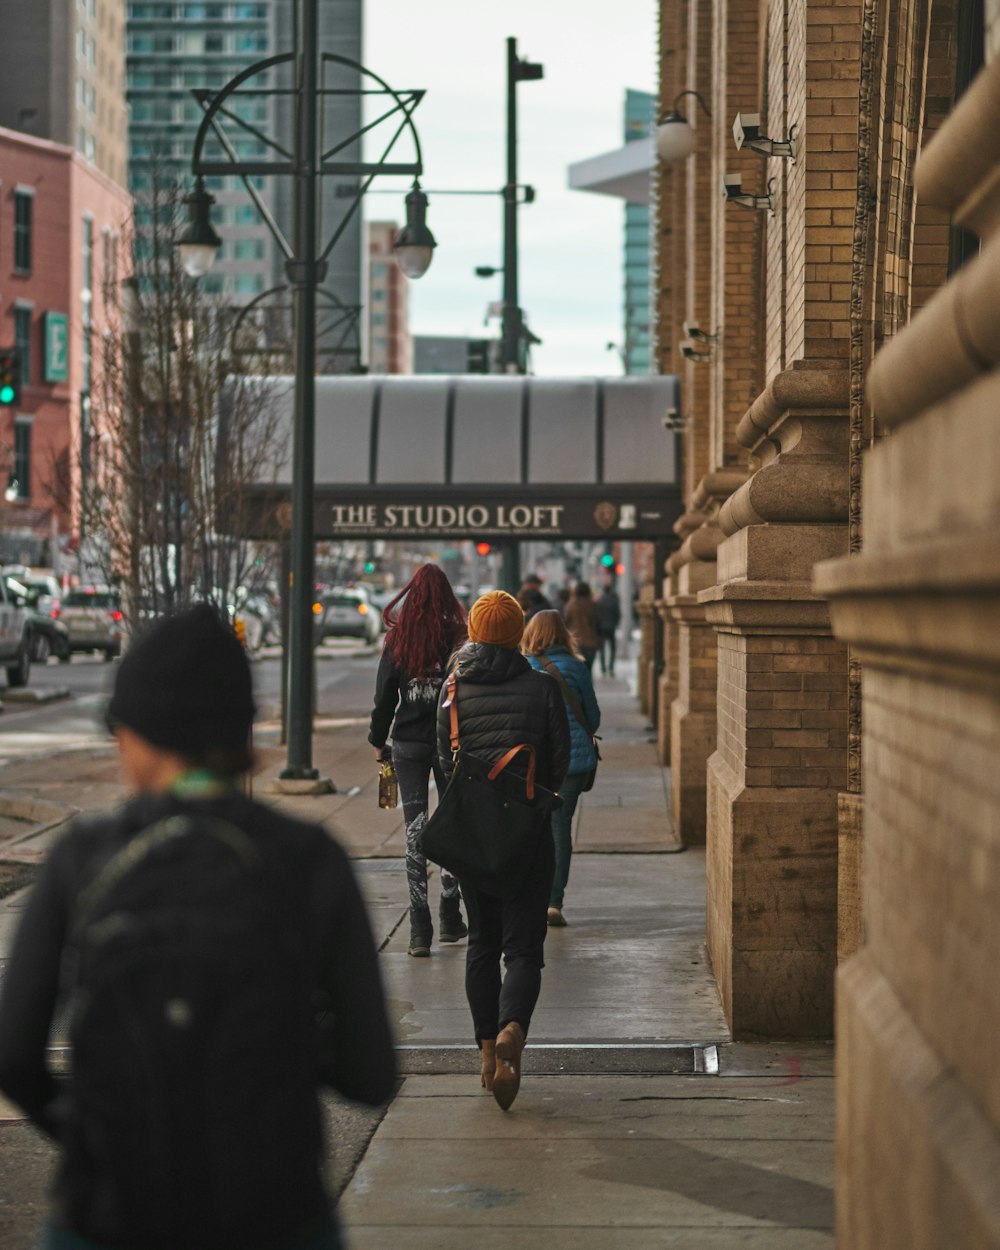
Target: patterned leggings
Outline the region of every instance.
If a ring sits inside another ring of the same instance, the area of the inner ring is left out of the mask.
[[[432,772],[440,795],[445,791],[446,779],[431,748],[415,743],[393,744],[393,763],[399,788],[406,830],[406,867],[411,913],[429,916],[427,873],[427,862],[419,848],[419,836],[428,818],[429,790],[429,779]],[[458,893],[458,880],[442,869],[441,874],[442,895],[444,899],[454,898]]]

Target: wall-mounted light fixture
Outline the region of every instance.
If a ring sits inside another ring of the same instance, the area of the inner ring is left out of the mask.
[[[772,139],[760,134],[760,115],[755,113],[737,113],[733,126],[733,135],[736,148],[741,149],[745,147],[763,156],[788,159],[794,165],[796,157],[796,146],[797,124],[790,127],[787,139]]]
[[[657,130],[657,148],[662,161],[675,162],[686,158],[694,149],[697,135],[685,116],[677,110],[679,101],[686,96],[694,96],[710,120],[711,114],[701,95],[696,90],[684,90],[676,96],[670,109],[660,120]]]
[[[699,363],[708,363],[713,357],[713,351],[710,345],[703,350],[699,350],[699,345],[695,343],[692,339],[686,338],[679,343],[679,349],[683,357],[688,360]]]
[[[722,181],[722,193],[725,200],[751,210],[760,210],[767,209],[773,217],[774,207],[773,198],[776,179],[772,178],[768,181],[766,195],[758,195],[742,192],[742,174],[724,174]]]
[[[714,344],[718,342],[720,338],[719,332],[713,334],[703,331],[697,323],[685,321],[682,326],[685,337],[698,343],[709,344]]]

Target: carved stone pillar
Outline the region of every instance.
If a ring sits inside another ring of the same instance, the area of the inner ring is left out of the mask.
[[[656,631],[654,625],[655,605],[655,588],[651,582],[647,582],[641,589],[636,605],[640,628],[640,647],[637,665],[637,691],[640,710],[647,716],[651,715],[654,704],[654,695],[653,690],[658,664],[655,645],[656,639]]]
[[[708,763],[708,945],[734,1036],[829,1036],[832,1031],[837,929],[837,806],[847,769],[847,657],[845,644],[831,636],[828,606],[811,588],[813,564],[847,550],[848,474],[848,369],[811,368],[801,363],[775,377],[739,424],[739,439],[750,450],[753,475],[719,510],[718,582],[698,595],[699,606],[718,635],[718,746]]]
[[[679,631],[670,614],[669,600],[677,593],[676,576],[668,559],[663,582],[663,597],[655,601],[655,607],[661,619],[663,632],[662,649],[662,665],[659,677],[656,726],[657,730],[657,752],[659,763],[669,767],[671,759],[671,709],[679,688]]]
[[[674,591],[666,602],[677,640],[677,690],[671,706],[670,751],[673,815],[677,834],[685,845],[704,845],[706,838],[706,764],[715,747],[716,721],[716,643],[714,631],[705,619],[705,610],[698,600],[698,593],[716,582],[716,549],[723,536],[714,518],[721,504],[747,476],[739,470],[707,474],[694,493],[692,510],[679,520],[674,530],[685,537],[681,547],[669,560]]]

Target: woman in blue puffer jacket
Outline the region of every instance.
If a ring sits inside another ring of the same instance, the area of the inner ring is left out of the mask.
[[[534,615],[525,628],[521,648],[532,667],[552,676],[559,684],[566,706],[571,735],[571,753],[568,774],[558,790],[564,805],[552,815],[552,829],[555,846],[556,867],[548,911],[548,926],[563,927],[567,924],[562,911],[572,852],[572,824],[579,797],[598,762],[593,738],[600,724],[600,713],[588,665],[579,653],[560,613],[553,610],[543,610]],[[587,725],[582,724],[578,711]]]

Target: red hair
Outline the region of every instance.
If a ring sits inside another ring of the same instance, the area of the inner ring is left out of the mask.
[[[420,567],[408,583],[385,607],[382,614],[387,633],[385,645],[389,650],[396,667],[410,678],[426,677],[438,671],[445,660],[467,637],[466,612],[455,596],[446,575],[437,565],[427,564]]]

